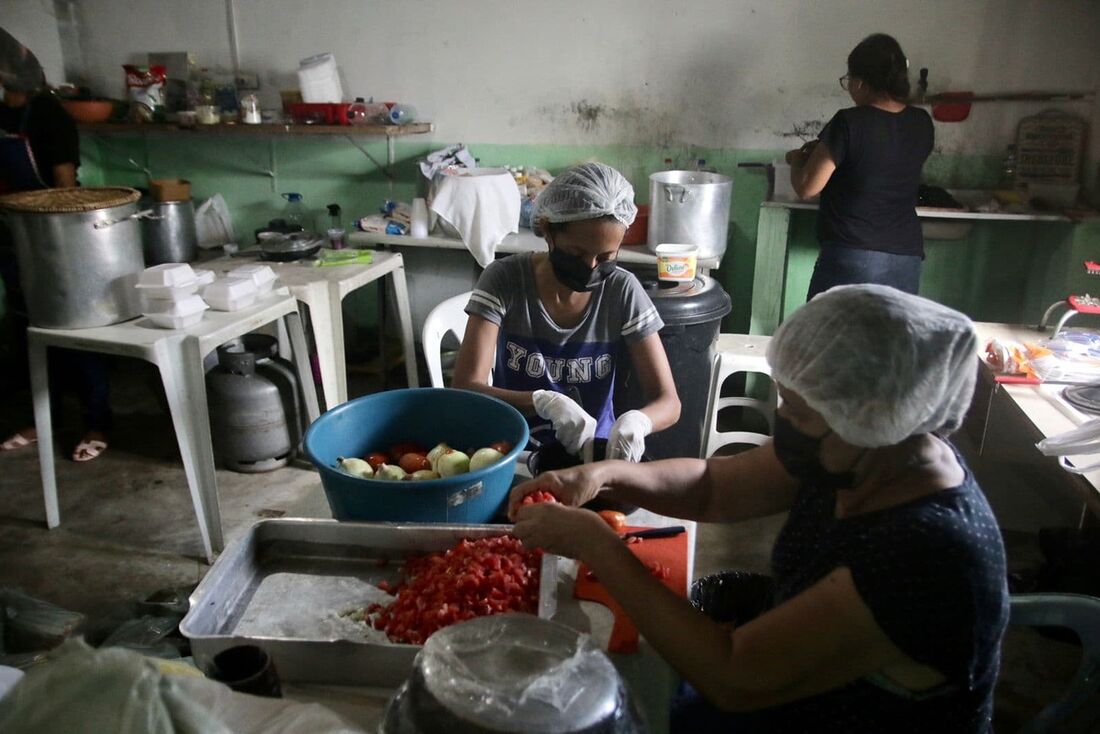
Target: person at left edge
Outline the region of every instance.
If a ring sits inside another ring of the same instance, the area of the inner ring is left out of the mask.
[[[608,438],[607,457],[638,462],[644,453],[646,435],[673,425],[679,419],[680,405],[668,360],[658,334],[664,323],[636,277],[616,264],[621,242],[636,213],[633,188],[621,173],[606,165],[592,161],[564,171],[537,198],[532,221],[537,222],[550,251],[519,254],[491,263],[481,276],[466,308],[469,318],[455,370],[454,385],[504,399],[528,416],[534,446],[556,439],[569,452],[588,461],[593,438]],[[613,405],[615,374],[623,355],[627,355],[649,402],[616,418]]]
[[[32,52],[0,28],[0,86],[4,94],[0,109],[0,194],[48,188],[70,188],[78,185],[77,172],[80,163],[79,138],[75,123],[45,86],[44,72]],[[85,432],[72,453],[73,461],[86,461],[96,458],[107,448],[107,434],[111,427],[107,362],[104,356],[89,352],[64,350],[64,357],[57,355],[51,361],[51,385],[55,388],[72,387],[82,405]],[[27,370],[26,305],[18,275],[18,269],[10,231],[0,223],[0,268],[6,296],[6,311],[11,321],[10,337],[13,359],[8,360],[14,374],[4,378],[10,396],[30,384]],[[19,449],[35,443],[37,438],[29,403],[16,409],[28,422],[0,444],[0,451]]]

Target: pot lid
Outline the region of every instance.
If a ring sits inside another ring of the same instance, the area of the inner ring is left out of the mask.
[[[0,207],[15,211],[35,213],[77,213],[122,206],[136,202],[140,197],[140,192],[134,189],[125,187],[77,187],[73,188],[54,188],[20,192],[0,197]]]
[[[621,706],[621,680],[609,658],[584,635],[564,625],[530,615],[510,614],[477,618],[442,629],[429,638],[414,664],[428,692],[442,707],[478,728],[494,731],[536,733],[589,731],[615,716]]]
[[[699,274],[694,280],[686,282],[661,281],[650,278],[642,280],[643,286],[667,326],[686,326],[713,321],[724,317],[731,309],[731,301],[728,295],[715,279]]]

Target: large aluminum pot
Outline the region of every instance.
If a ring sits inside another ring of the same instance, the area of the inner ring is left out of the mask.
[[[723,174],[694,171],[664,171],[650,175],[650,204],[647,245],[654,252],[657,245],[666,243],[698,245],[700,258],[721,257],[726,250],[732,187],[732,178]]]
[[[136,219],[142,215],[136,204],[140,193],[130,188],[99,188],[51,189],[23,192],[0,197],[0,212],[10,228],[14,239],[19,270],[31,325],[44,328],[72,329],[103,326],[134,318],[140,314],[140,303],[134,286],[144,266],[140,228]]]
[[[146,265],[152,265],[166,263],[185,263],[195,261],[198,251],[194,203],[189,199],[180,201],[159,202],[150,204],[152,213],[142,220],[142,230]]]

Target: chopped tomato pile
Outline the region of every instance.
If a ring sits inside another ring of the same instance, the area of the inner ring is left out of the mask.
[[[525,549],[513,535],[462,541],[449,551],[409,559],[403,568],[404,579],[394,587],[383,581],[378,587],[397,596],[389,605],[374,604],[367,608],[367,613],[375,615],[372,623],[376,629],[385,631],[392,642],[421,644],[438,629],[460,621],[507,612],[536,612],[538,604],[539,574],[542,551]]]
[[[525,495],[520,504],[523,505],[529,505],[543,503],[559,503],[558,498],[551,492],[544,490],[538,490]]]

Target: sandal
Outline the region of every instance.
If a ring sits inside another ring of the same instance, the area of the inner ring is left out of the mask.
[[[76,462],[84,462],[93,460],[103,453],[107,448],[108,444],[104,441],[93,439],[88,440],[81,440],[74,449],[71,459]]]
[[[37,442],[37,438],[28,438],[17,432],[0,444],[0,451],[11,451],[29,446]]]

